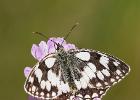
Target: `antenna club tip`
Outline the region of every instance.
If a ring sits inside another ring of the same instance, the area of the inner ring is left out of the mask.
[[[44,33],[36,32],[31,32],[34,34],[42,34]]]
[[[43,34],[45,33],[36,32],[32,32],[33,34],[37,34],[42,36],[47,39],[47,37]]]
[[[76,25],[79,25],[79,22],[76,22]]]
[[[38,34],[40,32],[31,32],[34,34]]]
[[[34,34],[39,33],[37,32],[31,32]]]

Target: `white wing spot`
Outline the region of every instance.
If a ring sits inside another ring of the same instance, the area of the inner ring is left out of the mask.
[[[80,81],[74,80],[75,83],[78,90],[82,89],[81,88],[81,86]]]
[[[113,62],[114,65],[117,66],[121,63],[118,62],[117,61]]]
[[[88,63],[88,66],[93,70],[91,71],[96,72],[96,66],[92,63]]]
[[[124,73],[127,71],[123,70]]]
[[[105,91],[100,91],[100,94],[103,94],[104,92]]]
[[[42,92],[39,94],[42,96],[44,96],[44,93]]]
[[[31,92],[31,88],[29,88],[30,93]]]
[[[121,73],[121,71],[117,69],[116,72],[119,76]]]
[[[39,68],[35,71],[35,74],[38,79],[39,83],[40,83],[42,76],[43,73],[42,72]]]
[[[97,77],[101,80],[104,80],[104,76],[99,70],[97,73]]]
[[[50,68],[54,65],[56,58],[47,58],[45,61],[46,66],[49,68]]]
[[[51,94],[47,93],[47,97],[51,96],[49,95]]]
[[[84,99],[85,98],[90,98],[90,96],[89,95],[85,95]]]
[[[91,80],[94,76],[94,79],[96,77],[92,70],[88,67],[90,66],[85,66],[84,69],[84,71],[89,77]]]
[[[115,82],[115,79],[113,78],[110,79],[111,82]]]
[[[42,80],[40,86],[41,84],[41,87],[44,91],[45,87],[45,82],[46,81]]]
[[[83,71],[82,73],[81,71],[81,73],[83,77],[87,84],[88,83],[89,83],[90,80],[87,74]],[[81,84],[82,84],[82,83],[81,82]]]
[[[103,83],[106,85],[108,85],[108,83],[106,82]]]
[[[89,83],[88,86],[90,88],[96,88],[92,85],[94,84]]]
[[[56,94],[55,92],[52,92],[52,95],[53,97],[57,95]]]
[[[60,86],[63,93],[66,93],[70,91],[70,88],[67,82],[65,85],[63,81],[61,81]]]
[[[51,82],[52,86],[56,86],[58,78],[57,78],[56,74],[51,71],[53,70],[49,70],[48,73],[47,77],[48,75],[48,80]]]
[[[102,86],[101,83],[98,82],[96,85],[97,87],[101,87]]]
[[[79,52],[81,53],[77,53],[76,56],[78,58],[85,61],[89,61],[90,57],[90,54],[87,52]]]
[[[102,72],[104,75],[109,77],[110,75],[109,71],[107,69],[103,69]]]
[[[116,76],[116,79],[119,79],[119,76]]]
[[[35,92],[36,87],[33,85],[32,88],[32,92]]]
[[[40,93],[36,92],[35,94],[38,95]]]
[[[98,94],[97,93],[93,93],[92,98],[98,97]]]
[[[77,96],[82,98],[84,97],[80,94],[77,95]]]
[[[29,78],[29,82],[33,83],[34,79],[34,78],[30,76]]]
[[[87,86],[87,84],[84,78],[82,78],[84,77],[80,78],[81,86],[84,90]]]
[[[51,85],[49,81],[46,81],[46,88],[49,92],[51,89]]]
[[[102,56],[99,61],[102,65],[108,69],[109,69],[108,65],[109,61],[109,58]]]

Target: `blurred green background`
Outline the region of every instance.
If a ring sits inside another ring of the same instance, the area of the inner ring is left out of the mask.
[[[61,37],[66,35],[69,30],[76,22],[80,22],[80,27],[76,28],[67,41],[76,44],[77,47],[84,48],[89,48],[105,52],[111,54],[120,58],[131,66],[131,73],[122,81],[110,89],[106,95],[104,96],[103,100],[140,100],[140,1],[138,0],[68,0],[7,0],[0,0],[0,100],[27,100],[27,95],[24,91],[23,87],[25,79],[23,72],[25,66],[32,66],[37,62],[31,55],[30,50],[33,43],[39,43],[43,38],[32,34],[33,31],[45,32],[48,37],[57,36]]]

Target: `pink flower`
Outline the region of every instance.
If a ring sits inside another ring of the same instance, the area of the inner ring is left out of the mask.
[[[67,51],[71,49],[75,49],[76,48],[74,44],[70,44],[66,43],[66,42],[63,38],[57,37],[59,38],[50,38],[47,42],[47,44],[45,41],[41,41],[38,45],[34,44],[33,45],[31,51],[32,56],[39,61],[41,60],[47,55],[51,53],[55,53],[56,51],[57,46],[58,45],[54,44],[54,42],[63,46],[66,52]]]
[[[28,77],[32,69],[31,67],[25,67],[24,70],[24,74],[26,78]]]

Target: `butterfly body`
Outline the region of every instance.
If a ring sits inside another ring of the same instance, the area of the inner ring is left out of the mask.
[[[128,66],[123,62],[117,58],[98,51],[91,50],[85,49],[71,49],[67,51],[66,51],[62,45],[58,44],[57,45],[56,52],[48,55],[35,65],[27,79],[24,86],[25,91],[29,94],[35,97],[45,99],[68,100],[72,100],[73,96],[78,97],[82,100],[92,100],[95,98],[101,98],[111,86],[118,82],[127,75],[130,70]]]
[[[79,71],[78,66],[76,66],[77,61],[78,63],[78,59],[74,56],[74,52],[69,52],[73,50],[67,51],[65,51],[62,46],[57,52],[56,57],[57,61],[55,62],[58,62],[60,66],[62,77],[61,75],[61,80],[65,81],[64,82],[64,83],[68,83],[70,87],[70,90],[73,91],[77,88],[76,87],[74,83],[74,80],[79,80],[80,78],[80,73],[77,71]]]

